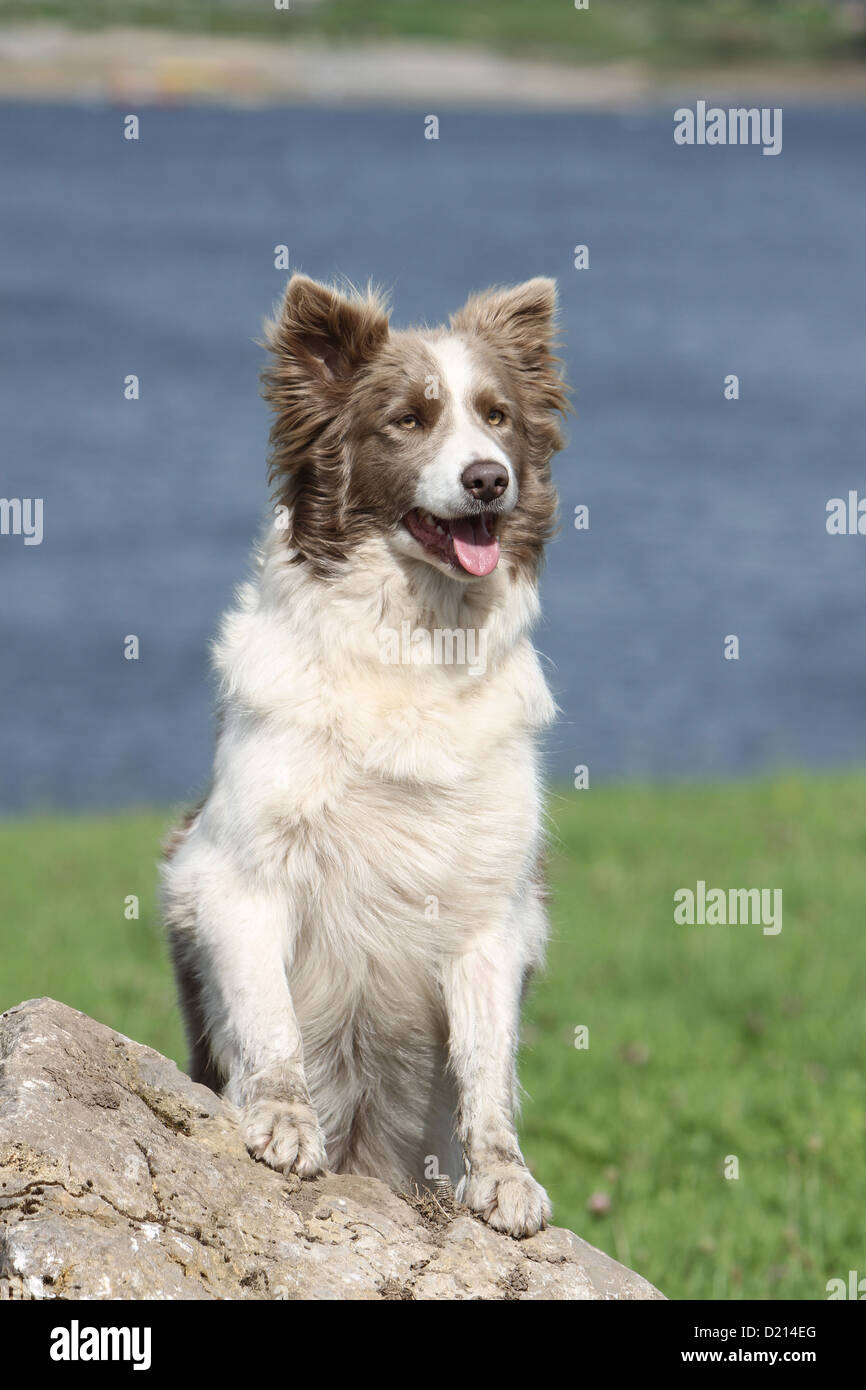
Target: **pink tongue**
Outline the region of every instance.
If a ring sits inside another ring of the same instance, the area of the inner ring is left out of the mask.
[[[493,572],[498,562],[500,551],[498,539],[488,531],[484,517],[453,519],[450,523],[450,531],[458,561],[464,570],[476,576],[483,576]]]

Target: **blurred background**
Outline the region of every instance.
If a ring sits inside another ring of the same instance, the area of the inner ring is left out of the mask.
[[[856,1197],[864,1134],[861,913],[866,839],[866,644],[863,637],[863,537],[827,534],[827,502],[863,486],[866,4],[848,3],[591,4],[293,0],[289,12],[255,0],[0,3],[2,496],[44,499],[43,544],[0,536],[0,895],[0,1007],[47,992],[184,1061],[158,921],[154,861],[172,806],[206,784],[212,743],[208,645],[246,565],[265,500],[266,411],[258,396],[260,322],[287,279],[274,250],[286,245],[290,270],[388,286],[397,326],[442,319],[478,287],[545,274],[558,278],[574,413],[557,467],[562,531],[549,554],[538,643],[563,715],[548,743],[555,883],[553,961],[532,1002],[525,1040],[525,1149],[556,1201],[556,1216],[676,1296],[823,1298],[826,1279],[866,1266]],[[777,939],[752,928],[674,928],[672,892],[713,876],[719,885],[783,887],[786,925]],[[697,102],[783,108],[783,153],[767,159],[757,147],[680,147],[673,143],[673,109]],[[725,1182],[720,1163],[739,1154],[744,1178]],[[569,790],[576,765],[589,768],[589,792]],[[126,114],[139,115],[140,139],[122,138]],[[578,1024],[591,1028],[588,1052],[572,1046]],[[439,116],[439,140],[424,139],[425,115]],[[740,638],[739,661],[723,659],[728,635]],[[127,375],[140,378],[140,399],[124,399]],[[140,659],[123,658],[129,634],[139,637]],[[589,529],[574,529],[576,506],[589,508]],[[740,378],[739,400],[723,394],[730,373]]]

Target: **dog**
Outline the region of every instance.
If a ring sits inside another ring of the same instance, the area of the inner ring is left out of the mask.
[[[327,286],[296,273],[267,328],[263,393],[274,410],[269,452],[273,505],[253,569],[214,646],[220,693],[212,788],[169,839],[162,866],[164,912],[195,1077],[237,1106],[248,1151],[274,1168],[309,1179],[324,1170],[374,1175],[397,1187],[451,1178],[459,1200],[495,1228],[517,1238],[534,1235],[551,1217],[550,1200],[526,1167],[515,1129],[519,1016],[527,979],[542,963],[546,936],[539,734],[556,712],[528,633],[539,613],[537,576],[557,512],[551,467],[567,405],[556,341],[556,284],[545,278],[475,294],[444,328],[394,332],[381,294]],[[466,634],[483,634],[470,655],[460,661]]]

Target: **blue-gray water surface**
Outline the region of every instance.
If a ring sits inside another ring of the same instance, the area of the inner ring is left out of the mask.
[[[866,536],[828,536],[826,502],[866,488],[864,378],[866,202],[863,196],[864,109],[785,111],[783,153],[766,158],[758,147],[676,147],[670,109],[630,115],[442,113],[439,141],[425,140],[422,115],[398,111],[142,109],[139,141],[122,139],[122,109],[12,105],[0,107],[2,497],[44,499],[43,544],[0,535],[0,808],[107,806],[181,799],[205,783],[211,751],[208,643],[246,563],[265,500],[266,412],[257,387],[260,322],[286,280],[274,266],[274,246],[287,243],[292,267],[321,278],[373,279],[393,288],[396,324],[440,320],[475,288],[551,273],[560,283],[567,369],[577,405],[556,470],[563,516],[543,582],[544,622],[536,637],[563,715],[548,747],[555,776],[586,763],[591,777],[736,775],[791,764],[846,765],[866,757],[866,655],[863,576]],[[140,660],[124,660],[125,635],[140,637]],[[140,400],[124,400],[124,377],[140,377]],[[575,245],[589,246],[589,269],[573,268]],[[576,505],[589,507],[589,530],[573,529]],[[724,660],[724,639],[739,637],[739,661]],[[724,399],[727,375],[739,376],[740,399]]]

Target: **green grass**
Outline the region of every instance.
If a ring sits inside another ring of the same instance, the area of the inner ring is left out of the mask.
[[[290,38],[296,35],[318,35],[337,40],[418,38],[475,43],[524,54],[533,53],[584,62],[643,57],[655,65],[806,59],[812,61],[864,52],[862,31],[855,32],[838,7],[821,0],[704,0],[592,0],[588,9],[576,12],[572,0],[383,0],[291,0],[290,10],[276,11],[271,0],[0,0],[0,20],[47,19],[87,27],[140,23],[181,29]]]
[[[866,1272],[862,1230],[863,1143],[866,1132],[863,905],[866,894],[866,773],[703,786],[613,787],[555,796],[551,808],[559,842],[553,860],[553,932],[548,969],[533,990],[526,1013],[521,1075],[528,1093],[521,1129],[525,1152],[555,1201],[555,1218],[647,1276],[672,1298],[824,1298],[826,1279]],[[41,818],[0,824],[3,948],[0,960],[0,1006],[49,993],[184,1062],[182,1035],[154,904],[155,862],[167,814],[138,812],[103,818]],[[781,887],[785,923],[779,936],[764,936],[759,926],[675,926],[672,894],[699,879],[723,887]],[[126,920],[123,901],[132,893],[141,901],[140,919]],[[721,1169],[728,1154],[739,1159],[739,1180],[726,1180]],[[606,1214],[593,1215],[586,1204],[595,1193],[610,1199]],[[574,1048],[574,1029],[589,1026],[589,1049]]]

